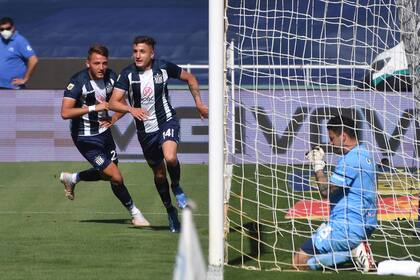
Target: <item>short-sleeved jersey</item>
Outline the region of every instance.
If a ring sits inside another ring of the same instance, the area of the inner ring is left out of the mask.
[[[337,191],[330,195],[330,216],[329,223],[345,235],[356,235],[362,239],[371,233],[375,228],[377,224],[376,184],[375,165],[371,155],[366,149],[364,145],[361,144],[356,146],[338,160],[337,165],[330,179],[330,184],[340,187]]]
[[[69,84],[64,92],[64,98],[71,98],[76,100],[76,107],[79,108],[95,105],[105,101],[108,102],[112,93],[114,83],[116,79],[116,75],[112,70],[108,69],[105,74],[103,79],[97,80],[92,80],[89,75],[88,69],[85,69],[72,76]],[[99,112],[90,112],[81,116],[71,120],[70,127],[72,135],[85,136],[90,136],[99,134],[105,131],[107,128],[100,127],[99,122],[101,119],[105,119],[109,117],[107,111],[104,110]]]
[[[15,78],[23,78],[27,70],[27,62],[30,57],[35,55],[35,53],[28,41],[16,31],[9,40],[5,40],[2,38],[0,38],[0,87],[14,89],[18,89],[19,86],[12,85],[12,80]]]
[[[148,119],[144,121],[135,120],[137,129],[139,133],[149,133],[157,131],[168,121],[175,117],[176,113],[169,101],[168,90],[167,85],[169,78],[174,78],[179,79],[181,74],[182,69],[178,66],[172,63],[162,60],[152,60],[152,68],[144,71],[140,70],[133,64],[123,69],[115,84],[115,88],[123,90],[127,93],[129,102],[132,107],[145,109],[148,113]]]

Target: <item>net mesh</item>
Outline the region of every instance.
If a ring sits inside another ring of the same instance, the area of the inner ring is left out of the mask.
[[[327,174],[331,173],[338,158],[329,147],[326,123],[333,115],[345,115],[356,121],[358,139],[372,154],[376,166],[378,227],[369,239],[375,260],[395,259],[420,260],[419,234],[417,230],[419,181],[419,160],[420,128],[418,120],[419,30],[418,0],[387,1],[383,0],[334,1],[330,0],[263,1],[255,0],[227,0],[226,5],[227,84],[226,121],[226,154],[225,167],[227,180],[226,189],[227,218],[226,229],[226,260],[228,264],[253,269],[292,269],[292,256],[323,222],[328,220],[329,203],[321,198],[314,179],[312,169],[305,157],[305,153],[318,144],[326,150]],[[323,267],[337,271],[355,269],[354,263],[350,261],[346,266]]]

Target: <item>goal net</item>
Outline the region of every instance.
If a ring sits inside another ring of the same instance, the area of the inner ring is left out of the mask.
[[[329,203],[320,197],[311,167],[304,156],[307,151],[318,145],[326,150],[327,174],[333,170],[338,158],[329,148],[326,122],[334,115],[348,116],[356,121],[358,139],[372,154],[376,164],[378,226],[368,241],[376,262],[391,259],[420,261],[420,255],[418,218],[420,181],[419,168],[420,128],[419,121],[419,39],[420,25],[419,16],[420,0],[405,0],[226,0],[226,119],[225,142],[226,264],[250,269],[279,270],[293,269],[292,256],[329,216]],[[354,261],[342,266],[324,267],[338,271],[355,269]]]

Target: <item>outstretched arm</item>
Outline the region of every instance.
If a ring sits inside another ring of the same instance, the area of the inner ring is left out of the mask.
[[[108,110],[108,104],[107,102],[103,102],[95,105],[83,107],[84,108],[75,108],[76,102],[76,100],[72,98],[64,97],[62,101],[61,114],[62,118],[65,119],[70,119],[78,117],[88,113],[92,111],[98,112],[104,110]]]
[[[187,82],[189,87],[189,89],[194,99],[196,106],[196,107],[199,112],[201,119],[209,117],[208,116],[208,108],[202,101],[200,93],[198,81],[194,75],[186,71],[182,70],[180,77],[180,79]]]
[[[125,113],[117,112],[115,112],[112,116],[111,124],[114,124],[115,123],[121,118],[125,115]]]
[[[125,91],[118,88],[114,88],[113,91],[112,95],[109,101],[109,108],[114,111],[117,112],[125,114],[125,113],[129,113],[135,118],[142,121],[147,120],[148,116],[148,115],[147,111],[141,108],[136,108],[129,106],[126,102],[124,97],[125,93]]]
[[[101,127],[111,127],[113,125],[121,118],[126,114],[124,113],[116,112],[111,116],[113,117],[105,119],[99,120],[99,122]]]
[[[117,112],[113,112],[115,113],[113,114],[111,120],[111,124],[109,125],[112,125],[116,123],[119,119],[123,117],[126,113]],[[127,105],[125,98],[122,98],[121,102],[126,105]]]

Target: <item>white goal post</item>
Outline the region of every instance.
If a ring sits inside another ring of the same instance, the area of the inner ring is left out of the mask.
[[[219,252],[218,257],[223,256],[225,265],[261,270],[292,270],[292,255],[328,216],[329,204],[319,197],[311,168],[304,157],[306,151],[320,144],[326,152],[327,171],[333,171],[337,158],[328,145],[326,123],[333,115],[344,115],[355,119],[359,139],[373,155],[376,164],[378,227],[368,241],[377,262],[391,259],[420,261],[420,227],[418,223],[420,180],[420,118],[420,77],[420,29],[420,0],[360,0],[356,1],[318,0],[225,0],[224,42],[226,61],[221,61],[212,50],[217,39],[210,34],[209,48],[210,148],[214,137],[220,144],[220,126],[212,126],[212,112],[223,115],[224,137],[221,150],[210,150],[210,170],[213,156],[220,160],[220,151],[225,151],[223,170],[217,169],[217,174],[209,172],[209,194],[217,189],[217,202],[210,197],[210,215],[216,210],[220,216],[220,182],[224,176],[226,212],[224,254]],[[327,270],[341,271],[356,269],[353,262],[343,266],[323,267]],[[216,84],[211,75],[222,75],[211,70],[227,73],[222,86]],[[212,98],[224,100],[224,113],[213,108],[222,103],[212,103]],[[210,216],[210,239],[213,226],[220,235],[220,221],[214,222]],[[212,91],[212,87],[225,92],[224,98]],[[209,246],[210,263],[215,249]],[[218,68],[212,64],[217,58]]]
[[[209,264],[208,268],[207,279],[212,280],[218,280],[223,279],[224,250],[223,227],[224,216],[223,211],[223,145],[224,141],[223,122],[224,98],[224,4],[222,0],[215,1],[209,0],[209,140],[209,174],[209,259],[208,257]]]

